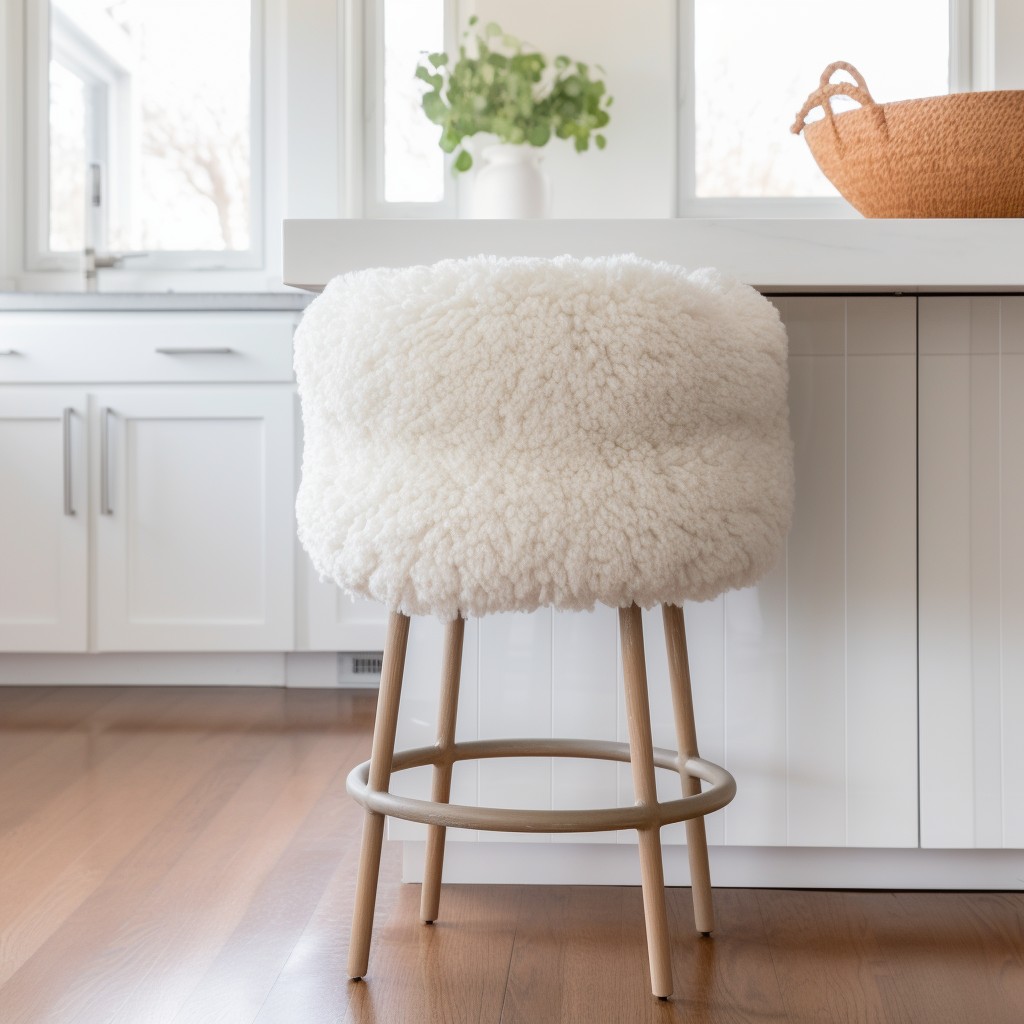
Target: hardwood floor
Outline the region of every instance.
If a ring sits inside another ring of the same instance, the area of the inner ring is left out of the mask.
[[[386,844],[368,981],[350,984],[344,976],[361,812],[343,792],[346,771],[368,755],[374,697],[333,691],[205,688],[0,688],[0,1023],[5,1024],[278,1024],[444,1022],[519,1024],[623,1022],[839,1022],[911,1024],[1021,1024],[1024,1020],[1024,894],[716,890],[718,930],[711,941],[694,934],[689,889],[670,889],[669,908],[676,996],[667,1004],[649,996],[640,888],[445,886],[439,922],[430,928],[418,922],[419,886],[400,885],[398,847]]]

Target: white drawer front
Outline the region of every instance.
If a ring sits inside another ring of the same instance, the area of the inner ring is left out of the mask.
[[[71,382],[257,382],[292,380],[292,336],[300,314],[293,312],[168,312],[153,313],[119,312],[71,312],[63,313],[0,313],[0,383]]]

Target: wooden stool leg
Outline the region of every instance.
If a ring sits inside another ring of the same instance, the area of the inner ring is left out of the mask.
[[[368,781],[371,790],[388,790],[394,751],[399,706],[409,629],[409,617],[393,611],[389,618],[373,737]],[[365,814],[359,867],[357,877],[348,966],[349,978],[361,979],[367,971],[379,871],[385,816],[368,810]]]
[[[662,609],[667,650],[678,749],[682,759],[699,756],[696,732],[683,612],[679,606],[663,605]],[[696,930],[708,936],[714,929],[714,916],[705,824],[703,816],[686,821],[687,842]],[[696,795],[701,791],[700,780],[683,774],[681,778],[683,796]]]
[[[634,603],[630,608],[619,608],[619,617],[632,774],[636,799],[640,805],[654,805],[657,801],[641,609]],[[666,999],[672,992],[672,977],[660,834],[660,827],[651,827],[638,830],[643,895],[652,989],[655,996]]]
[[[446,759],[434,766],[431,800],[440,803],[449,803],[453,763],[448,758],[454,745],[461,673],[465,620],[459,617],[448,624],[446,628],[441,694],[439,704],[437,735],[438,752]],[[445,826],[429,825],[428,829],[424,875],[421,890],[421,919],[428,924],[434,922],[438,915],[446,833]]]

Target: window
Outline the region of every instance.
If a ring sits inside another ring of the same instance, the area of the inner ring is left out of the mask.
[[[874,97],[880,101],[948,93],[954,68],[961,67],[959,41],[951,29],[963,5],[952,0],[912,0],[896,5],[887,0],[862,0],[854,6],[822,3],[818,0],[681,0],[680,65],[681,120],[680,131],[680,211],[683,215],[776,214],[783,215],[843,215],[851,210],[816,166],[801,136],[792,135],[788,128],[827,64],[844,59],[860,69]],[[841,98],[835,109],[848,109],[856,104]]]
[[[259,4],[253,0],[30,0],[29,72],[30,94],[30,158],[36,161],[38,193],[27,197],[27,265],[34,270],[75,266],[82,250],[142,253],[138,263],[149,269],[260,266],[262,254],[260,138]]]
[[[419,105],[424,85],[415,78],[415,67],[424,53],[451,49],[455,35],[453,0],[366,0],[365,54],[364,215],[379,217],[424,217],[455,216],[455,190],[449,162],[438,146],[439,129],[428,121]]]

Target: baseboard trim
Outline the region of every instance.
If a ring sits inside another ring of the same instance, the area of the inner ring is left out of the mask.
[[[947,850],[747,847],[710,847],[712,883],[718,887],[971,890],[1024,890],[1024,850]],[[471,842],[446,844],[443,880],[456,883],[638,885],[640,881],[637,848],[631,845],[605,844]],[[686,847],[666,845],[664,852],[666,885],[685,886],[690,884]],[[403,882],[421,882],[425,845],[420,841],[403,841]]]
[[[332,652],[265,653],[261,652],[201,653],[168,653],[0,654],[0,685],[69,686],[123,685],[184,686],[210,685],[221,686],[258,686],[308,688],[361,689],[366,685],[340,685],[338,681],[337,655]]]

